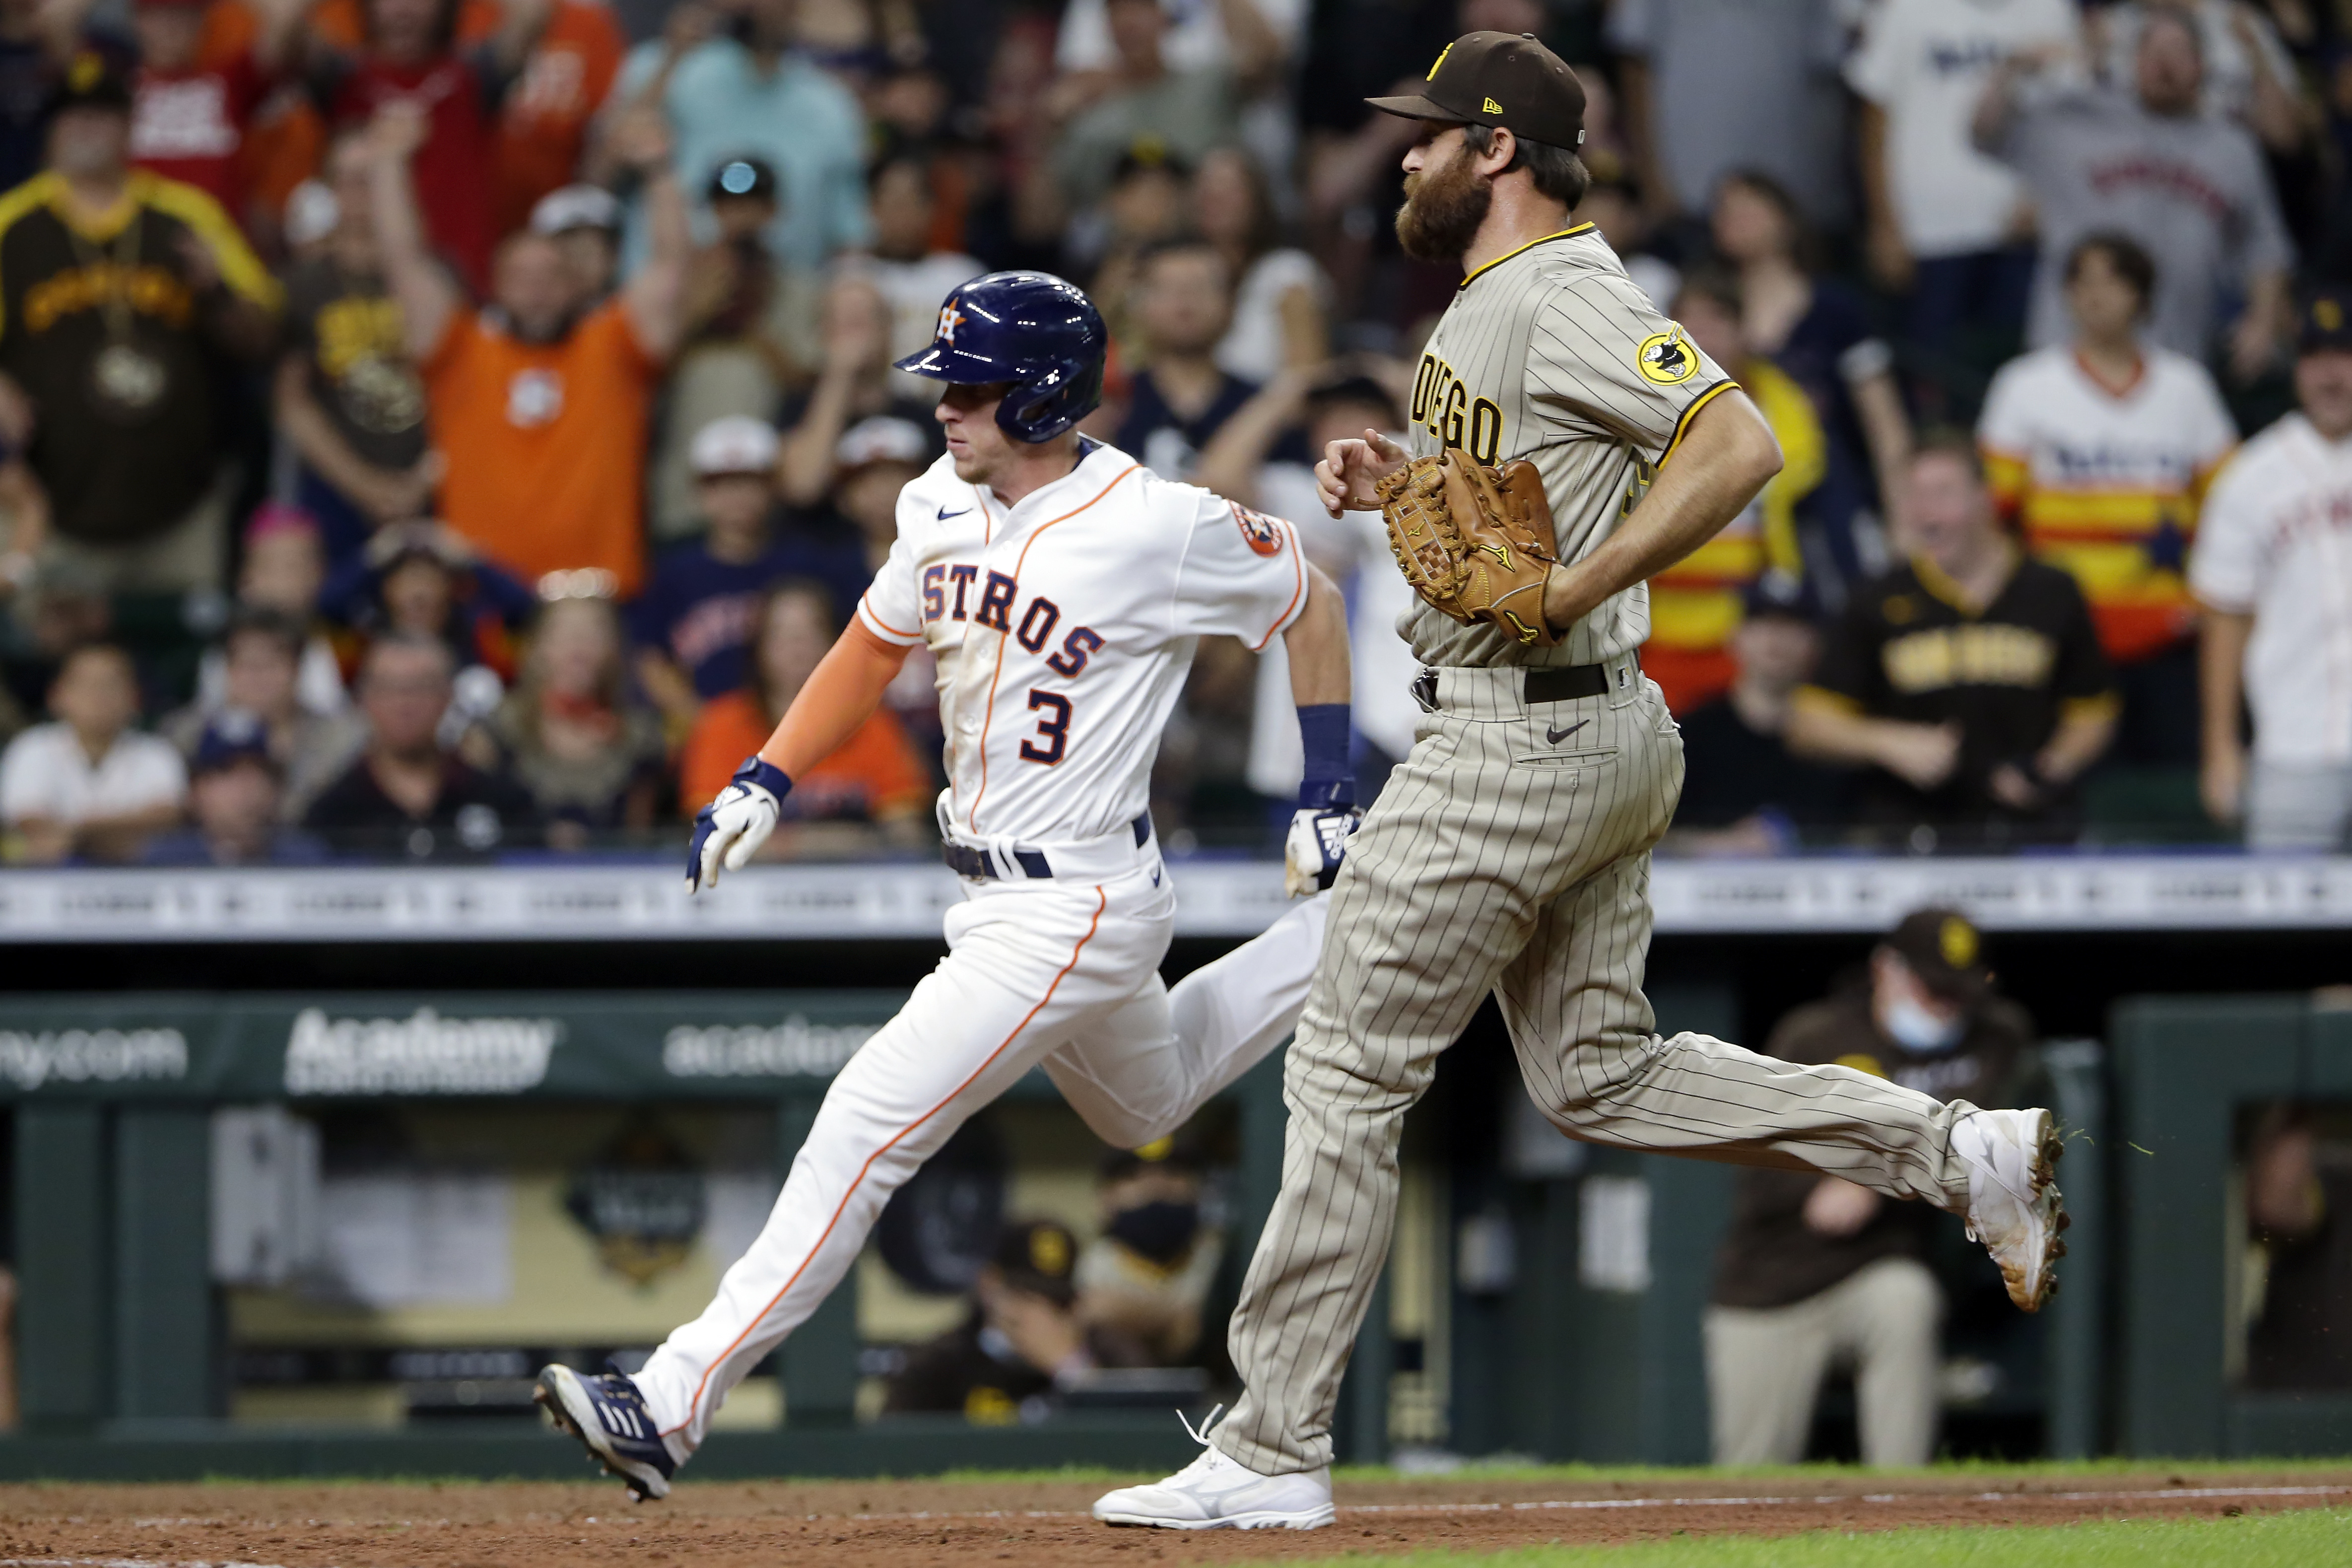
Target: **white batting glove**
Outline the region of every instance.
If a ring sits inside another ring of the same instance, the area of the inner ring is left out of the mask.
[[[767,839],[780,820],[782,802],[793,787],[789,776],[755,754],[745,761],[717,797],[697,816],[689,849],[687,882],[690,894],[706,886],[716,887],[722,865],[728,870],[742,870]]]
[[[1296,812],[1285,843],[1286,894],[1295,898],[1329,889],[1343,859],[1346,841],[1360,822],[1361,813],[1349,805],[1332,805],[1301,808]]]

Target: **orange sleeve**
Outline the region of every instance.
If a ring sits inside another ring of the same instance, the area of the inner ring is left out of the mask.
[[[759,748],[764,722],[751,695],[738,692],[706,702],[697,717],[680,753],[680,802],[683,814],[690,819],[723,789],[745,758]]]
[[[796,696],[772,734],[759,750],[761,756],[795,780],[851,741],[880,707],[882,694],[903,664],[908,649],[887,643],[854,621],[836,641]]]

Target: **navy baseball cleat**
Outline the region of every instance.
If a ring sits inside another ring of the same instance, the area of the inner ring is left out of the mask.
[[[643,1395],[630,1378],[608,1363],[607,1373],[584,1376],[562,1364],[548,1365],[539,1373],[533,1397],[559,1429],[579,1438],[605,1470],[626,1482],[635,1500],[666,1498],[676,1464],[646,1406]]]

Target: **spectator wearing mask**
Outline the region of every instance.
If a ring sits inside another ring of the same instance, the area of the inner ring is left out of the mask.
[[[608,600],[568,597],[550,602],[541,613],[515,689],[488,721],[485,731],[499,754],[501,770],[530,795],[551,848],[569,850],[586,847],[592,834],[651,827],[667,755],[659,717],[633,700],[628,689],[621,620]]]
[[[1223,256],[1229,276],[1236,279],[1231,324],[1214,352],[1218,366],[1235,378],[1263,384],[1283,369],[1307,369],[1323,364],[1329,353],[1329,284],[1318,264],[1306,251],[1279,244],[1279,222],[1265,173],[1252,154],[1237,145],[1213,149],[1202,160],[1192,182],[1192,202],[1198,231]]]
[[[303,824],[338,853],[415,860],[482,857],[502,848],[526,846],[537,838],[535,809],[529,795],[508,778],[467,763],[441,737],[451,707],[456,667],[446,645],[433,636],[394,630],[371,644],[357,683],[360,706],[371,728],[367,750],[311,805]]]
[[[2352,538],[2340,521],[2352,516],[2352,290],[2322,291],[2303,309],[2294,380],[2298,408],[2253,438],[2217,480],[2208,499],[2189,578],[2202,610],[2202,797],[2216,821],[2243,824],[2247,842],[2255,848],[2341,850],[2352,827],[2352,710],[2344,672],[2352,669]],[[2251,760],[2241,736],[2248,704],[2253,720]]]
[[[790,268],[814,271],[840,252],[870,244],[864,172],[866,130],[862,110],[849,90],[793,47],[796,0],[741,0],[727,12],[728,35],[711,36],[722,14],[717,7],[688,3],[673,7],[663,41],[640,44],[628,57],[614,91],[620,103],[657,108],[675,130],[675,167],[680,181],[698,190],[723,163],[756,156],[781,176],[781,202],[765,237],[769,250]]]
[[[77,54],[53,101],[47,172],[0,198],[0,364],[14,408],[29,410],[31,430],[10,429],[46,499],[49,529],[45,559],[69,562],[103,591],[161,594],[219,587],[226,562],[231,439],[215,383],[230,361],[258,359],[269,347],[280,292],[219,205],[200,190],[128,166],[129,89],[99,55]]]
[[[314,836],[284,826],[286,793],[284,766],[274,752],[265,725],[242,712],[223,712],[205,728],[194,751],[189,784],[190,826],[148,843],[142,860],[149,865],[181,867],[289,866],[317,865],[328,858],[325,847]]]
[[[1721,1246],[1705,1334],[1715,1463],[1725,1465],[1791,1464],[1801,1459],[1820,1386],[1834,1362],[1853,1363],[1863,1462],[1874,1467],[1921,1466],[1933,1458],[1939,1409],[1941,1287],[1921,1259],[1937,1215],[1924,1205],[1897,1205],[1840,1177],[1754,1168],[1740,1173],[1731,1225]],[[1977,929],[1958,910],[1929,908],[1909,913],[1872,953],[1867,984],[1793,1011],[1775,1031],[1765,1053],[1794,1063],[1845,1065],[1943,1100],[2001,1106],[2032,1037],[2026,1015],[1993,992]]]
[[[933,417],[936,397],[908,395],[892,364],[890,345],[892,324],[889,302],[872,281],[853,272],[838,279],[825,293],[822,323],[822,370],[812,390],[787,401],[780,422],[784,430],[778,468],[781,491],[787,505],[805,509],[819,506],[837,479],[836,457],[841,437],[852,425],[884,415],[910,423],[925,432],[933,458],[945,449]],[[933,303],[934,324],[940,305]]]
[[[1974,121],[1976,144],[2017,170],[2040,216],[2042,242],[2028,335],[2033,346],[2064,342],[2063,265],[2083,237],[2096,231],[2126,234],[2164,261],[2144,335],[2146,342],[2202,361],[2214,353],[2224,290],[2242,289],[2246,305],[2227,333],[2226,363],[2233,375],[2249,380],[2268,367],[2289,316],[2286,289],[2293,253],[2259,145],[2243,127],[2200,112],[2205,69],[2198,28],[2173,11],[2149,12],[2140,31],[2129,88],[2107,89],[2058,81],[2052,49],[2011,55],[1994,75]]]
[[[1941,415],[1971,377],[1960,360],[1970,340],[1990,337],[2012,343],[2023,327],[2033,268],[2032,207],[2015,174],[1977,148],[1970,131],[1977,108],[2000,59],[2021,52],[2064,47],[2076,40],[2081,24],[2074,0],[1885,0],[1870,13],[1844,73],[1859,101],[1858,137],[1870,270],[1883,288],[1909,296],[1905,337],[1920,361],[1915,390],[1924,409]]]
[[[694,252],[688,274],[682,347],[666,389],[665,435],[655,457],[655,534],[663,540],[681,537],[701,527],[689,447],[695,434],[722,417],[775,418],[788,388],[804,385],[822,359],[818,325],[824,293],[819,279],[780,264],[764,237],[777,213],[779,184],[773,170],[756,157],[724,162],[712,174],[706,193],[717,233],[712,242]]]
[[[612,296],[618,279],[623,211],[619,199],[602,185],[573,183],[546,194],[531,208],[528,226],[531,232],[552,240],[563,255],[573,290],[583,309],[592,309]]]
[[[26,729],[0,753],[0,824],[16,838],[16,858],[37,864],[53,864],[73,858],[120,862],[136,858],[148,837],[179,821],[186,792],[186,773],[180,753],[168,741],[133,729],[141,709],[136,672],[127,653],[111,644],[89,644],[68,654],[47,696],[51,721]]]
[[[1176,158],[1193,167],[1213,148],[1234,138],[1239,99],[1234,71],[1227,65],[1207,62],[1181,68],[1171,65],[1164,50],[1169,19],[1159,0],[1105,0],[1104,13],[1117,61],[1101,75],[1064,78],[1048,96],[1047,113],[1066,121],[1054,150],[1054,167],[1063,198],[1072,212],[1088,209],[1107,192],[1121,158],[1142,136],[1153,136]]]
[[[744,758],[757,751],[831,646],[839,626],[828,591],[818,582],[787,579],[764,594],[753,619],[756,638],[745,687],[703,705],[680,756],[680,805],[688,819],[717,795]],[[921,842],[933,793],[930,779],[887,707],[877,710],[852,737],[795,784],[766,858],[856,853],[885,846],[909,847]]]
[[[401,153],[413,179],[414,197],[425,244],[456,266],[470,289],[492,283],[490,265],[501,229],[498,208],[496,130],[500,105],[548,22],[553,0],[502,0],[499,30],[485,38],[460,37],[460,0],[362,0],[362,18],[358,37],[338,38],[329,27],[310,30],[306,62],[310,91],[330,124],[338,129],[370,126],[391,106],[404,106],[414,127]]]
[[[2123,700],[2116,760],[2144,764],[2193,767],[2199,745],[2194,608],[2187,583],[2189,554],[2207,489],[2236,447],[2236,429],[2210,375],[2197,360],[2139,341],[2138,330],[2156,290],[2156,267],[2147,252],[2125,235],[2094,233],[2076,243],[2063,273],[2074,339],[2013,361],[1996,376],[1980,419],[1979,437],[1996,502],[2035,558],[2070,572],[2084,594]]]
[[[1736,169],[1759,166],[1793,195],[1809,223],[1831,229],[1842,226],[1846,215],[1843,105],[1833,79],[1845,53],[1845,8],[1832,0],[1784,0],[1766,5],[1748,0],[1617,0],[1610,10],[1605,40],[1618,57],[1626,136],[1643,187],[1659,221],[1696,215],[1724,177]]]
[[[1765,581],[1749,588],[1740,621],[1728,638],[1734,678],[1722,694],[1677,716],[1683,738],[1685,780],[1666,847],[1669,852],[1695,856],[1759,856],[1786,853],[1800,847],[1805,834],[1827,829],[1843,820],[1847,781],[1838,773],[1797,757],[1787,746],[1793,693],[1814,676],[1821,651],[1820,631],[1798,597],[1782,586]]]
[[[2262,1252],[2261,1294],[2252,1310],[2245,1344],[2244,1386],[2263,1390],[2305,1391],[2352,1389],[2352,1165],[2321,1143],[2313,1107],[2282,1102],[2266,1110],[2252,1136],[2244,1165],[2247,1236]]]
[[[1139,368],[1132,377],[1112,442],[1166,479],[1190,480],[1202,451],[1225,422],[1258,391],[1256,384],[1230,374],[1217,364],[1216,352],[1233,319],[1232,280],[1226,258],[1216,247],[1201,240],[1170,241],[1145,254],[1138,268],[1136,324],[1145,345]]]
[[[1749,355],[1769,360],[1811,399],[1824,439],[1824,464],[1806,510],[1811,521],[1804,552],[1809,575],[1823,601],[1834,605],[1884,558],[1879,524],[1891,508],[1911,443],[1911,429],[1893,373],[1893,350],[1872,331],[1862,300],[1843,284],[1811,275],[1805,252],[1811,247],[1801,215],[1787,190],[1768,175],[1744,169],[1725,176],[1715,194],[1710,223],[1716,249],[1739,275],[1743,338]]]
[[[876,286],[888,304],[891,321],[888,354],[893,360],[917,354],[933,340],[941,301],[958,286],[987,269],[977,258],[934,246],[938,205],[929,161],[912,154],[899,154],[878,163],[869,178],[873,242],[871,257],[860,262],[857,269]],[[917,402],[936,395],[938,384],[901,372],[901,394]]]
[[[1165,1137],[1137,1151],[1115,1151],[1104,1158],[1097,1179],[1097,1200],[1101,1233],[1080,1252],[1074,1277],[1080,1319],[1090,1328],[1106,1361],[1127,1365],[1170,1366],[1186,1364],[1202,1348],[1202,1312],[1224,1251],[1223,1232],[1203,1223],[1204,1173],[1198,1152]]]
[[[960,1326],[909,1351],[902,1368],[889,1379],[883,1414],[960,1413],[974,1425],[1002,1426],[1045,1415],[1056,1394],[1092,1373],[1098,1363],[1076,1310],[1073,1272],[1079,1250],[1072,1232],[1055,1221],[1034,1221],[1007,1226],[975,1281],[967,1317]]]
[[[251,737],[266,750],[277,773],[275,786],[289,820],[298,819],[311,799],[342,772],[364,742],[364,729],[348,710],[328,715],[309,711],[300,701],[299,673],[306,639],[303,626],[276,611],[241,607],[232,617],[218,647],[220,673],[217,694],[209,702],[203,698],[161,722],[158,731],[194,759],[215,731]]]
[[[427,254],[408,167],[425,133],[425,117],[410,105],[392,105],[372,126],[374,219],[387,279],[400,308],[408,347],[423,369],[433,443],[446,458],[442,506],[448,525],[529,582],[558,571],[596,571],[607,594],[633,595],[642,583],[644,468],[650,398],[662,366],[677,342],[688,241],[683,199],[670,173],[668,136],[657,121],[638,117],[615,132],[623,157],[644,174],[656,236],[653,255],[616,297],[593,307],[581,299],[562,249],[548,237],[524,232],[499,245],[492,309],[475,310]]]
[[[1642,653],[1644,672],[1659,685],[1671,710],[1680,716],[1710,701],[1732,684],[1737,669],[1731,645],[1748,592],[1761,582],[1792,595],[1806,577],[1799,525],[1800,510],[1824,482],[1828,446],[1821,416],[1802,388],[1769,360],[1748,353],[1741,331],[1742,292],[1738,276],[1709,265],[1687,273],[1670,312],[1698,348],[1735,376],[1770,426],[1783,454],[1783,468],[1727,526],[1649,582],[1651,636]]]
[[[378,527],[427,514],[440,464],[428,447],[425,390],[406,342],[399,306],[387,290],[372,213],[370,150],[362,133],[349,131],[335,140],[327,157],[335,219],[320,254],[294,265],[286,275],[288,342],[277,371],[274,393],[278,423],[299,459],[296,502],[320,524],[331,570],[347,565]]]
[[[1957,437],[1923,443],[1911,461],[1906,501],[1907,562],[1864,585],[1850,601],[1816,678],[1797,691],[1788,732],[1791,750],[1818,761],[1867,767],[1861,791],[1864,822],[1885,829],[1928,828],[1912,842],[1932,846],[1937,826],[1994,840],[2050,838],[2072,835],[2072,786],[2105,749],[2115,730],[2117,703],[2110,673],[2080,591],[2067,573],[2024,556],[2001,531],[1972,445]]]

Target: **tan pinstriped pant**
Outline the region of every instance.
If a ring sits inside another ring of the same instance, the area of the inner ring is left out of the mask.
[[[1213,1439],[1228,1456],[1263,1475],[1316,1469],[1330,1462],[1329,1424],[1342,1372],[1391,1239],[1402,1116],[1428,1088],[1436,1060],[1491,990],[1497,994],[1530,1095],[1564,1132],[1599,1144],[1839,1174],[1891,1195],[1964,1206],[1966,1173],[1948,1148],[1950,1125],[1969,1111],[1846,1068],[1791,1066],[1697,1034],[1660,1039],[1641,988],[1649,937],[1648,852],[1668,826],[1683,778],[1682,744],[1656,689],[1627,658],[1612,662],[1607,696],[1527,707],[1517,669],[1441,669],[1437,712],[1423,716],[1415,745],[1352,840],[1334,893],[1328,933],[1286,1068],[1286,1133],[1281,1190],[1247,1274],[1229,1341],[1246,1391]]]

